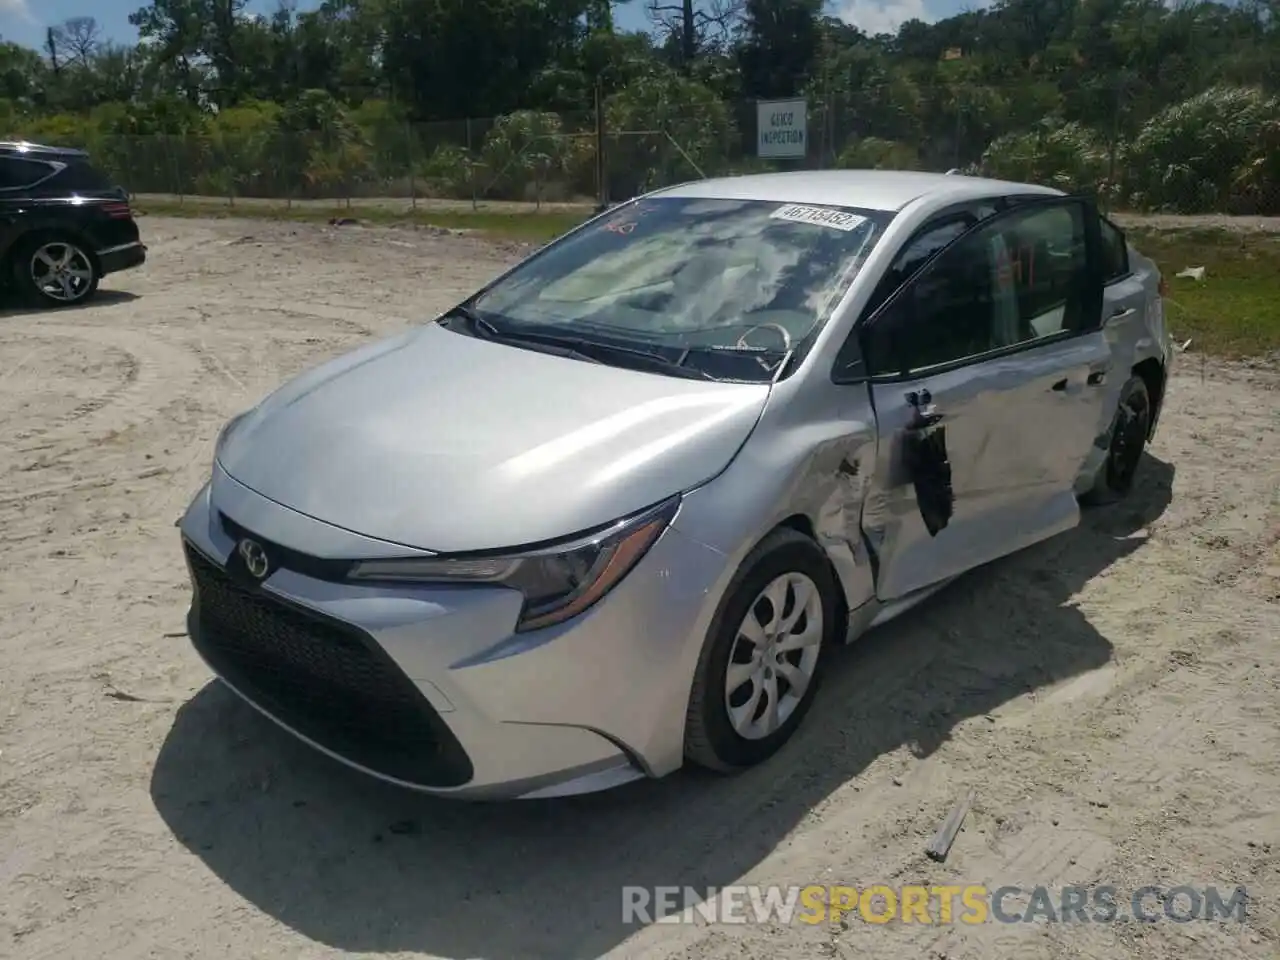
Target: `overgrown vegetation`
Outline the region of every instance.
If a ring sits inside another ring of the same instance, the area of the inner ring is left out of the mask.
[[[1159,264],[1171,287],[1166,304],[1166,319],[1179,341],[1192,340],[1191,352],[1229,357],[1280,356],[1280,253],[1280,235],[1215,229],[1161,230],[1142,229],[1128,231],[1135,245]],[[1175,274],[1190,267],[1205,267],[1204,279],[1179,278]]]
[[[429,196],[556,200],[598,193],[593,107],[597,82],[603,98],[609,192],[616,198],[676,180],[769,167],[754,157],[754,99],[806,95],[810,103],[811,165],[959,168],[1098,191],[1112,205],[1145,210],[1280,213],[1280,0],[1165,3],[1160,0],[1008,0],[932,24],[909,21],[893,35],[872,37],[823,13],[823,0],[625,0],[651,5],[653,33],[616,31],[611,0],[326,0],[312,13],[285,6],[268,18],[247,16],[243,0],[152,0],[131,17],[144,41],[134,48],[103,43],[92,17],[80,17],[50,31],[43,52],[0,43],[0,125],[9,135],[85,145],[135,192],[257,197]]]

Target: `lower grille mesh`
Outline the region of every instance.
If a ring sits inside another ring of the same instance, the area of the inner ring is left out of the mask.
[[[470,760],[441,718],[410,681],[367,635],[345,624],[298,608],[249,585],[242,585],[190,545],[185,545],[195,591],[195,645],[217,673],[251,700],[308,739],[376,773],[424,786],[457,787],[472,779]]]

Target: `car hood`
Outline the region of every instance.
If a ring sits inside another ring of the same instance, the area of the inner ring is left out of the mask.
[[[309,516],[364,535],[429,551],[458,552],[512,547],[564,537],[612,521],[702,483],[723,470],[749,436],[769,395],[769,385],[707,382],[590,363],[482,340],[432,324],[337,358],[287,383],[231,427],[219,443],[218,462],[230,476],[259,494]]]

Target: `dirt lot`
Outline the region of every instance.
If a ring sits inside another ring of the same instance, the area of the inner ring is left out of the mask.
[[[145,219],[152,260],[144,270],[113,278],[95,306],[61,314],[9,312],[0,323],[0,955],[25,958],[328,957],[343,954],[565,960],[594,957],[807,958],[1277,957],[1280,944],[1280,376],[1273,367],[1230,368],[1184,355],[1158,438],[1130,503],[1089,514],[1082,528],[976,573],[841,655],[804,732],[776,762],[730,782],[690,774],[590,798],[541,804],[474,806],[435,801],[372,783],[298,745],[214,684],[182,635],[187,589],[173,523],[208,471],[217,427],[293,373],[454,300],[516,254],[471,238],[411,231]],[[735,883],[1115,884],[1122,895],[1146,884],[1248,886],[1248,922],[950,927],[874,926],[622,926],[620,888],[625,884],[714,886]],[[975,807],[944,866],[925,859],[922,848],[956,797],[975,786]]]

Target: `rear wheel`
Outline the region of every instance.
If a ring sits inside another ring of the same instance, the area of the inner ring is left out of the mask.
[[[1107,456],[1095,479],[1094,486],[1082,499],[1088,504],[1097,505],[1114,502],[1127,496],[1132,488],[1145,447],[1151,423],[1151,406],[1149,392],[1143,379],[1135,374],[1123,386],[1112,427]]]
[[[15,280],[20,290],[33,301],[43,306],[64,307],[85,301],[96,291],[100,278],[96,263],[80,243],[68,237],[41,237],[24,243],[15,256],[14,261]]]
[[[836,599],[837,585],[825,553],[809,538],[793,530],[779,530],[769,536],[754,550],[731,585],[698,664],[686,720],[686,757],[703,768],[729,773],[758,764],[778,751],[792,737],[814,700],[837,618]]]

